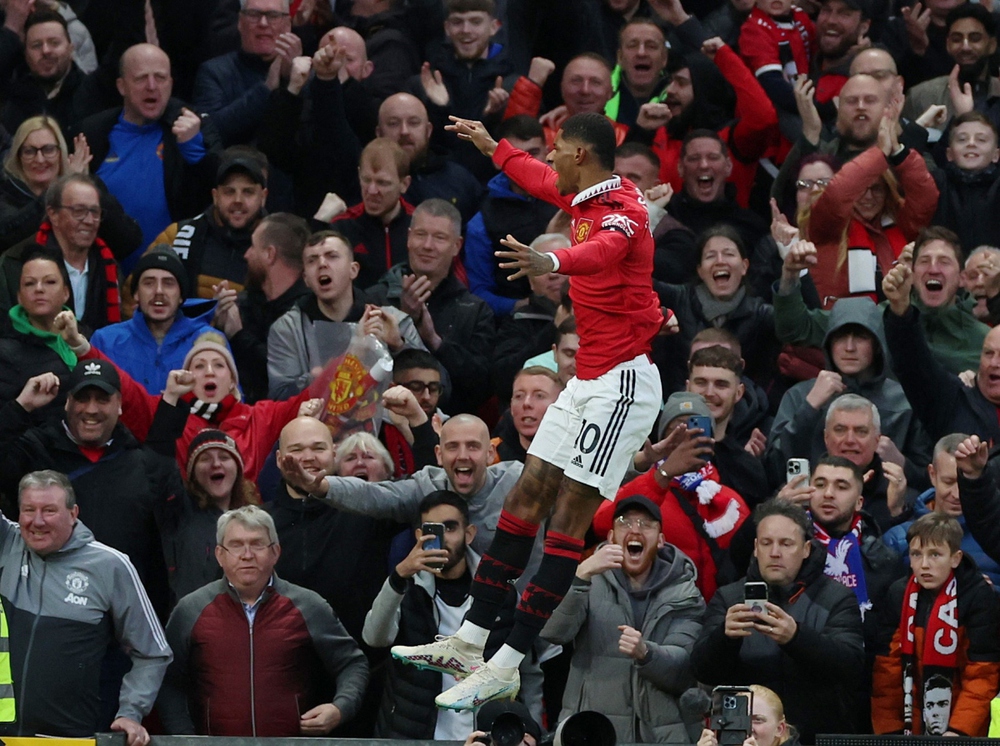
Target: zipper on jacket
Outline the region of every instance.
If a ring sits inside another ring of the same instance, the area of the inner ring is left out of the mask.
[[[44,582],[47,571],[47,562],[42,561],[42,569],[41,580],[39,584],[40,590],[40,595],[38,612],[33,621],[29,637],[22,669],[21,684],[21,692],[24,693],[27,688],[28,667],[34,639],[39,621],[42,615],[42,606],[44,599]],[[23,716],[25,712],[23,701],[18,708],[20,715],[18,718],[18,734],[22,736],[22,731],[24,720]]]
[[[255,687],[254,662],[254,637],[253,632],[255,623],[248,618],[249,630],[250,654],[250,687],[251,709],[251,717],[252,733],[253,737],[257,737],[256,728],[256,719],[255,714],[256,710]]]

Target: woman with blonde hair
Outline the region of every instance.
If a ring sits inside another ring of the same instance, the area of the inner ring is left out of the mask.
[[[74,139],[74,151],[70,154],[58,122],[49,116],[40,115],[28,118],[16,130],[0,176],[0,252],[36,234],[46,216],[44,200],[46,191],[59,177],[70,173],[87,174],[92,157],[85,137],[81,134]],[[141,242],[141,231],[137,223],[127,216],[116,198],[100,185],[102,216],[99,234],[118,259],[127,255]]]
[[[888,117],[883,117],[877,143],[844,165],[812,206],[804,237],[817,246],[817,264],[810,271],[823,308],[829,309],[838,298],[866,295],[880,301],[881,279],[891,268],[907,243],[914,240],[921,229],[929,225],[936,209],[939,193],[921,155],[898,142],[894,122]]]
[[[772,690],[762,685],[754,684],[749,687],[753,693],[752,717],[752,733],[744,742],[743,746],[798,746],[798,735],[794,727],[789,724],[785,718],[783,705],[779,696]],[[715,732],[704,728],[696,746],[719,746]]]

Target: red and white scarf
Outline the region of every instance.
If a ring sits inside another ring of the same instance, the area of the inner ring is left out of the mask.
[[[953,683],[958,659],[959,633],[957,602],[957,581],[953,571],[936,596],[924,631],[923,648],[920,652],[923,680],[920,684],[920,691],[926,695],[926,684],[931,678],[940,676]],[[917,656],[914,627],[919,595],[921,587],[911,574],[906,586],[900,622],[900,647],[903,663],[904,717],[904,732],[908,735],[913,734],[913,704],[916,691],[915,676],[917,669]],[[921,711],[926,708],[925,698],[921,696]]]

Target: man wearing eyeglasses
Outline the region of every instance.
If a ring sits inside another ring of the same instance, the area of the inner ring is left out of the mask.
[[[169,734],[259,737],[323,736],[354,716],[364,695],[368,674],[366,658],[320,595],[278,578],[273,571],[281,551],[273,519],[258,506],[247,506],[226,512],[218,521],[216,556],[225,576],[182,598],[167,623],[167,638],[177,652],[157,699],[164,725]],[[329,682],[333,682],[334,695],[330,697]]]
[[[618,739],[629,742],[687,742],[678,699],[693,679],[689,662],[690,652],[701,630],[705,603],[695,583],[697,571],[691,559],[664,540],[661,530],[662,519],[659,507],[645,496],[633,495],[617,503],[612,528],[607,535],[607,542],[578,566],[571,588],[541,632],[542,638],[558,644],[574,643],[574,651],[559,720],[583,709],[598,709],[614,723]],[[593,687],[595,681],[614,682],[614,686]]]
[[[46,192],[46,217],[36,234],[14,246],[0,260],[0,309],[5,311],[16,304],[23,258],[41,246],[52,249],[54,254],[61,257],[69,276],[71,291],[68,304],[84,327],[94,330],[122,320],[119,294],[120,270],[115,255],[98,233],[104,216],[97,184],[91,176],[84,174],[70,174],[57,180]]]
[[[302,41],[293,32],[288,0],[247,0],[240,12],[237,25],[241,48],[202,63],[195,79],[193,97],[195,108],[211,116],[222,138],[224,146],[251,143],[261,123],[269,95],[290,78],[293,58],[302,56]]]

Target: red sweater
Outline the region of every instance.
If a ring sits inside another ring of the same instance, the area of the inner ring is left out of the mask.
[[[790,21],[777,21],[755,6],[741,28],[739,40],[740,51],[750,70],[757,76],[771,72],[781,72],[791,81],[797,74],[808,74],[816,51],[816,31],[812,21],[801,9],[793,8]]]
[[[844,165],[812,207],[807,236],[817,247],[817,264],[810,272],[824,308],[830,308],[837,299],[851,296],[847,260],[838,268],[840,245],[845,229],[848,234],[848,249],[866,249],[874,255],[883,275],[888,272],[906,244],[915,239],[920,230],[930,224],[937,206],[939,191],[920,154],[911,149],[901,164],[892,168],[905,198],[897,211],[894,225],[866,222],[855,210],[855,203],[872,183],[890,166],[886,158],[878,146],[873,146]]]
[[[561,195],[556,187],[557,176],[554,170],[502,140],[492,159],[508,176],[533,196],[555,205],[572,215],[572,247],[553,252],[560,263],[558,273],[570,276],[570,290],[580,341],[577,357],[577,377],[582,380],[594,379],[621,363],[649,353],[652,339],[660,330],[663,320],[658,297],[652,290],[653,244],[646,207],[638,190],[631,182],[614,177],[575,195]]]
[[[285,425],[297,416],[299,405],[312,397],[310,387],[287,401],[260,401],[251,406],[240,402],[236,402],[220,422],[211,422],[197,415],[189,415],[182,437],[177,440],[177,459],[183,474],[186,470],[189,444],[196,434],[205,428],[218,428],[234,439],[244,460],[244,477],[255,482],[258,475]],[[122,409],[121,422],[141,441],[145,441],[161,396],[153,396],[116,365],[121,381]],[[102,358],[108,360],[107,356],[92,346],[90,351],[81,359]]]

